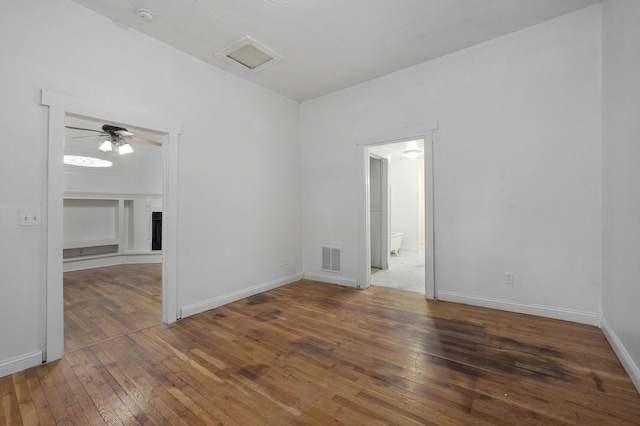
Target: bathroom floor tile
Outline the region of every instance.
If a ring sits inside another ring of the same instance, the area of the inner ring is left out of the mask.
[[[398,255],[392,255],[389,260],[389,269],[385,270],[379,270],[371,275],[370,283],[373,285],[387,287],[416,292],[423,294],[425,293],[425,261],[424,254],[412,253],[408,253],[401,250]]]

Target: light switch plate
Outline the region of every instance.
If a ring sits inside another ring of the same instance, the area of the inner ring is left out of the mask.
[[[41,214],[40,210],[21,210],[19,213],[19,226],[37,226],[41,225]]]

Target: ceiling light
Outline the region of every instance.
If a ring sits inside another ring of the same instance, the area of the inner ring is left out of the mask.
[[[125,142],[120,145],[119,146],[118,151],[119,149],[119,154],[126,154],[131,153],[134,151],[131,145]]]
[[[71,155],[64,155],[64,164],[69,165],[83,167],[103,168],[108,167],[112,167],[113,163],[107,160],[100,159],[92,157]]]
[[[144,21],[149,22],[153,21],[155,16],[154,13],[149,10],[145,8],[137,8],[136,12],[140,19]]]
[[[108,152],[112,151],[112,143],[110,139],[107,139],[102,142],[99,147],[99,150],[104,152]]]
[[[113,146],[117,147],[119,154],[128,154],[134,152],[133,148],[124,138],[118,137],[112,137],[105,140],[99,145],[99,150],[105,152],[109,152],[113,150]]]
[[[410,149],[404,151],[403,154],[410,159],[414,159],[420,155],[421,153],[422,155],[422,151],[417,149]]]

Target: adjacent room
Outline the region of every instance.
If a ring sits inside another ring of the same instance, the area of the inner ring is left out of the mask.
[[[427,261],[425,247],[425,184],[431,184],[425,181],[424,164],[424,139],[400,141],[370,147],[369,189],[370,193],[368,210],[370,215],[371,267],[370,284],[401,289],[425,294],[425,265]],[[386,234],[386,239],[381,237]]]
[[[68,115],[65,119],[63,216],[63,245],[64,349],[68,352],[116,337],[129,332],[158,324],[162,319],[161,295],[162,283],[162,250],[163,164],[162,135],[136,128],[107,128],[103,122]]]
[[[640,262],[640,169],[636,164],[640,154],[640,2],[627,0],[357,0],[352,2],[195,0],[181,2],[97,0],[7,0],[0,15],[0,107],[5,151],[0,163],[0,424],[164,423],[175,424],[640,424]]]

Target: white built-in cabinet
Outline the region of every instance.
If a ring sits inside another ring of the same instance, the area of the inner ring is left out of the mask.
[[[80,270],[126,263],[159,263],[163,260],[161,251],[152,249],[152,213],[162,211],[162,197],[155,195],[82,194],[73,194],[65,193],[63,210],[64,228],[63,258],[65,271]]]

